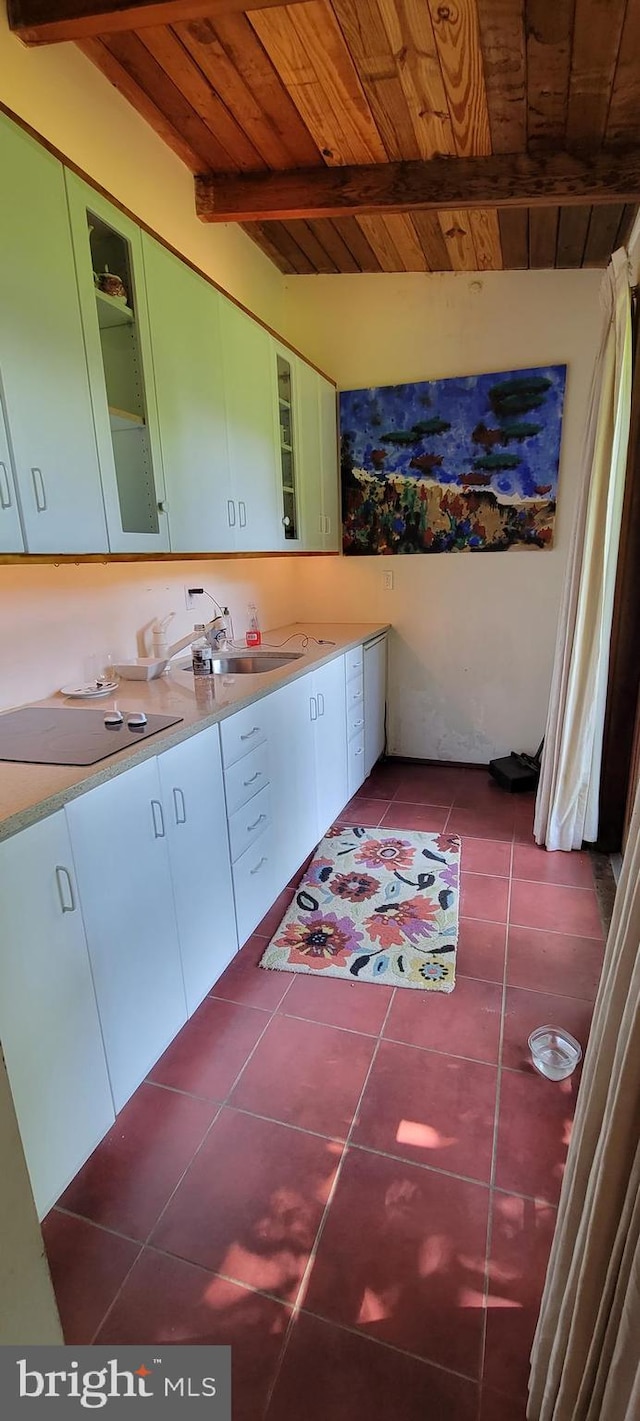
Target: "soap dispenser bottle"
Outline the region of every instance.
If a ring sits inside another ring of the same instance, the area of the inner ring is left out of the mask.
[[[252,602],[248,604],[248,627],[245,638],[247,647],[255,647],[261,645],[261,633],[259,625],[257,610],[255,603]]]

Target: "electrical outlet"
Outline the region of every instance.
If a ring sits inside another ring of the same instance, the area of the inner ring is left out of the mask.
[[[383,590],[388,591],[393,590],[394,584],[394,576],[392,570],[384,570],[382,576],[382,582]]]
[[[191,587],[185,585],[184,589],[185,599],[185,605],[188,611],[199,607],[200,603],[200,599],[203,595],[203,589],[199,589]]]

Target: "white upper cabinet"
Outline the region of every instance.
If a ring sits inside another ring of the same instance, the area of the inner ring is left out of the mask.
[[[226,298],[221,298],[221,325],[225,394],[225,403],[230,472],[233,489],[230,508],[235,548],[253,551],[276,550],[283,546],[283,534],[276,434],[272,341],[267,331]]]
[[[339,547],[340,528],[337,453],[336,388],[304,361],[297,360],[298,401],[298,418],[300,434],[300,475],[302,530],[303,547],[310,551],[337,551]]]
[[[300,501],[300,446],[299,427],[301,415],[300,402],[300,363],[293,352],[273,341],[273,368],[275,383],[275,406],[280,488],[281,542],[283,550],[296,551],[302,547],[302,535]]]
[[[8,435],[8,430],[3,408],[0,390],[0,551],[8,553],[24,552],[25,548],[17,500],[17,491],[14,476],[12,456]]]
[[[16,126],[0,116],[0,169],[2,176],[2,214],[0,222],[0,376],[28,552],[103,552],[108,546],[103,502],[62,165],[47,151]],[[4,551],[15,551],[16,517],[1,523],[8,536]],[[6,503],[7,489],[0,471]]]
[[[144,275],[141,228],[69,171],[66,175],[77,278],[111,551],[168,551],[169,542]]]
[[[215,289],[152,238],[142,234],[153,364],[172,551],[227,551],[235,548],[232,499],[226,431],[220,324],[221,297]]]

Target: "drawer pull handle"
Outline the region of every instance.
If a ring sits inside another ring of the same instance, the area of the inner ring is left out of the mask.
[[[150,801],[151,806],[154,834],[154,838],[159,839],[165,837],[165,826],[162,806],[159,800],[153,799]]]
[[[173,787],[174,810],[176,825],[182,825],[186,823],[186,806],[183,792],[180,787]]]
[[[247,832],[252,832],[260,823],[264,821],[267,817],[265,813],[261,813],[258,818],[254,823],[247,826]]]
[[[55,871],[62,913],[72,912],[76,910],[76,902],[71,877],[69,871],[65,866],[57,865]],[[63,886],[65,882],[68,890],[68,897],[66,899]]]
[[[260,727],[254,726],[250,731],[240,736],[241,741],[246,741],[260,731]]]
[[[257,873],[260,869],[267,861],[267,856],[263,855],[259,861],[254,868],[250,870],[250,874],[253,875]]]
[[[262,776],[262,771],[258,770],[248,779],[243,782],[243,787],[247,787],[250,785]]]

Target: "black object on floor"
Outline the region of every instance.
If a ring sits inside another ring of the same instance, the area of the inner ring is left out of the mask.
[[[489,764],[489,772],[502,789],[510,793],[518,793],[530,791],[537,788],[540,771],[540,760],[543,742],[542,741],[534,757],[524,753],[511,752],[510,755],[494,759]]]

